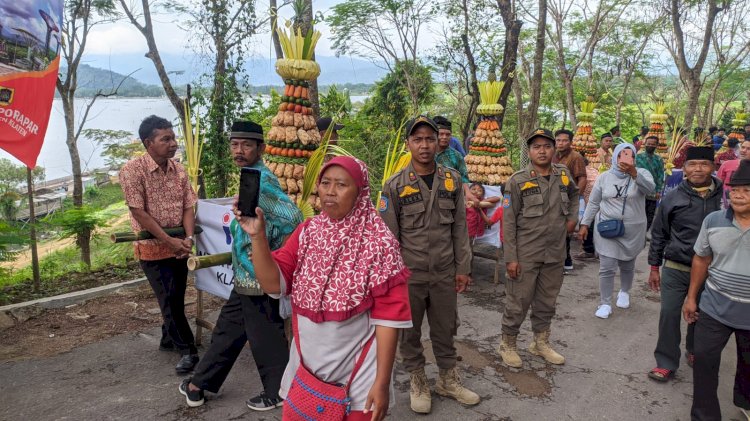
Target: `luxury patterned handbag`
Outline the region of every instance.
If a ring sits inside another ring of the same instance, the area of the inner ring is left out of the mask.
[[[615,238],[623,236],[625,233],[625,228],[623,219],[612,219],[601,221],[595,226],[601,237],[606,238]],[[630,183],[630,178],[625,190],[621,215],[624,219],[624,214],[628,191]]]
[[[284,403],[282,420],[288,421],[341,421],[351,412],[351,399],[349,395],[349,389],[351,384],[362,365],[373,342],[375,335],[373,334],[363,347],[360,355],[356,362],[347,384],[334,384],[322,381],[318,378],[305,367],[301,351],[297,315],[294,311],[292,329],[296,347],[300,362]]]

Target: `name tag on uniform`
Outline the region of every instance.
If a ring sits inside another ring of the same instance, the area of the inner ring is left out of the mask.
[[[438,198],[441,199],[448,199],[455,200],[456,195],[455,191],[448,191],[439,189],[438,192]]]
[[[535,187],[531,187],[521,191],[521,197],[525,197],[538,194],[541,194],[541,190],[540,187],[536,186]]]
[[[424,201],[421,193],[417,193],[404,197],[399,197],[399,203],[403,206],[420,202]]]

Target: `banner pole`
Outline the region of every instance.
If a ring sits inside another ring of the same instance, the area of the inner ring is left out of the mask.
[[[40,288],[40,280],[39,263],[37,246],[35,222],[36,223],[33,192],[34,190],[32,173],[32,169],[27,166],[27,184],[29,208],[30,243],[31,247],[32,257],[33,287],[35,292],[38,292]]]

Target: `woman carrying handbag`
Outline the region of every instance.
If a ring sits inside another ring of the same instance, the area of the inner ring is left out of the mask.
[[[378,214],[371,202],[367,169],[363,162],[351,157],[335,157],[322,168],[318,181],[318,192],[322,205],[322,214],[306,221],[297,228],[281,249],[271,253],[265,236],[263,213],[259,210],[257,218],[242,217],[239,211],[235,211],[241,225],[251,237],[253,246],[252,260],[261,286],[268,295],[290,295],[292,300],[294,343],[291,347],[290,359],[282,380],[280,394],[284,401],[283,420],[335,421],[383,420],[392,401],[391,377],[399,329],[412,327],[407,285],[409,273],[401,257],[399,244]]]
[[[635,167],[635,147],[624,142],[616,147],[612,156],[611,168],[597,178],[590,196],[581,224],[579,234],[580,238],[586,238],[591,225],[596,219],[594,239],[600,259],[600,303],[595,314],[599,318],[606,319],[612,314],[611,302],[614,286],[614,279],[618,266],[620,270],[621,289],[618,294],[616,305],[621,308],[629,308],[630,304],[629,292],[633,282],[635,259],[645,245],[646,230],[645,197],[654,192],[655,183],[651,175],[647,170]]]

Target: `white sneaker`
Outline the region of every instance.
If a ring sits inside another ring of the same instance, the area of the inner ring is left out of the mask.
[[[600,305],[597,310],[595,314],[595,316],[599,318],[606,319],[612,314],[612,310],[610,305]]]
[[[568,270],[569,271],[574,269],[574,266],[572,265],[564,265],[564,270]]]
[[[617,307],[621,308],[626,309],[630,307],[629,293],[623,291],[619,291],[617,300],[616,305]]]

